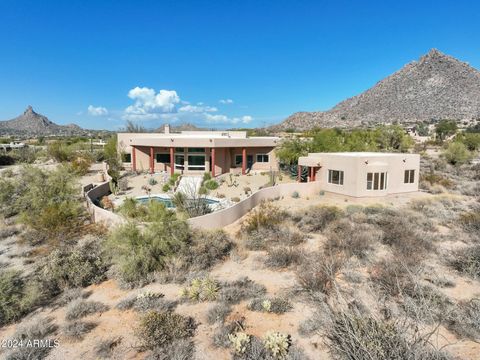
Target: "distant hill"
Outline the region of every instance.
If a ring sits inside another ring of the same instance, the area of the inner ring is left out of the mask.
[[[404,124],[445,119],[464,121],[480,119],[480,72],[466,63],[462,62],[433,48],[429,53],[423,56],[417,61],[411,62],[398,71],[384,79],[368,90],[356,96],[343,101],[338,104],[330,110],[322,112],[299,112],[292,115],[281,123],[269,128],[274,131],[280,131],[289,129],[304,130],[316,127],[339,127],[343,128],[375,125],[381,123],[400,123]]]
[[[170,125],[170,131],[173,132],[189,131],[193,131],[206,130],[206,129],[198,127],[196,125],[189,123],[184,123],[174,126]],[[163,133],[165,129],[165,123],[158,128],[153,131],[156,132],[161,132]]]
[[[85,135],[90,131],[82,129],[82,128],[75,124],[63,125],[59,125],[49,120],[46,116],[36,113],[31,106],[28,106],[22,115],[10,120],[4,121],[0,121],[0,135],[31,136],[45,136],[54,135],[58,136],[73,135]]]

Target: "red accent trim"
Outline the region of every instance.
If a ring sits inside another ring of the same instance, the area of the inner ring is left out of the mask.
[[[174,159],[174,148],[172,147],[170,147],[170,168],[171,176],[173,176],[175,168]]]
[[[243,148],[242,151],[242,175],[245,175],[246,173],[246,160],[247,162],[246,148]]]
[[[316,180],[316,176],[315,169],[317,168],[313,167],[312,168],[312,181],[315,181]]]
[[[298,182],[301,182],[301,178],[302,166],[300,165],[298,165],[297,172],[298,172],[297,177]]]
[[[215,174],[215,163],[216,165],[215,158],[215,148],[211,148],[211,156],[212,162],[211,166],[212,172],[211,170],[212,176],[213,177],[217,176]]]
[[[153,147],[150,147],[150,171],[152,175],[154,172],[154,151]]]
[[[132,169],[135,173],[136,169],[136,149],[133,145],[132,147]]]

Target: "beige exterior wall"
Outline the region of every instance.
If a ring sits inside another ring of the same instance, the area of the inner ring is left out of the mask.
[[[322,183],[322,188],[326,191],[357,197],[369,197],[384,196],[388,194],[392,194],[418,191],[419,174],[420,164],[420,156],[417,154],[361,153],[322,153],[315,153],[299,159],[299,164],[306,166],[319,166],[319,170],[316,172],[315,181]],[[367,173],[386,173],[387,178],[386,182],[387,186],[382,190],[367,190]],[[343,171],[343,185],[332,184],[328,182],[329,170],[336,170]],[[404,183],[404,178],[405,170],[414,170],[414,183]]]

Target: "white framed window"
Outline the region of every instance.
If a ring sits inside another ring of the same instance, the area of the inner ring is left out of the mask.
[[[122,155],[122,161],[125,163],[131,163],[131,154],[129,153],[125,153],[123,154]]]
[[[383,190],[387,188],[387,173],[385,172],[377,172],[375,173],[367,173],[367,190]]]
[[[404,183],[414,183],[415,181],[415,170],[405,170],[404,175]]]
[[[268,163],[269,161],[269,155],[267,154],[257,154],[256,157],[256,161],[260,163]]]
[[[328,173],[328,183],[339,185],[343,185],[344,181],[344,171],[336,170],[330,170],[329,168]]]

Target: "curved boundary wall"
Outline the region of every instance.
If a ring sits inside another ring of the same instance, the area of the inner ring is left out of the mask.
[[[234,222],[240,218],[264,200],[274,199],[280,197],[290,197],[296,191],[303,197],[315,195],[321,191],[321,182],[311,182],[309,183],[291,183],[283,184],[261,189],[251,195],[247,198],[228,208],[198,217],[188,219],[188,223],[194,228],[209,229],[221,228]],[[104,209],[94,204],[94,201],[110,193],[109,181],[107,181],[87,191],[85,195],[87,203],[87,208],[95,223],[102,223],[107,226],[121,225],[127,222],[123,217],[112,212]]]
[[[256,206],[262,201],[284,196],[290,197],[296,191],[303,197],[315,195],[321,191],[321,182],[311,182],[309,183],[291,183],[283,184],[261,189],[254,193],[249,197],[230,207],[216,212],[193,218],[188,219],[189,224],[193,227],[205,229],[210,229],[221,228],[234,222],[240,218]]]

